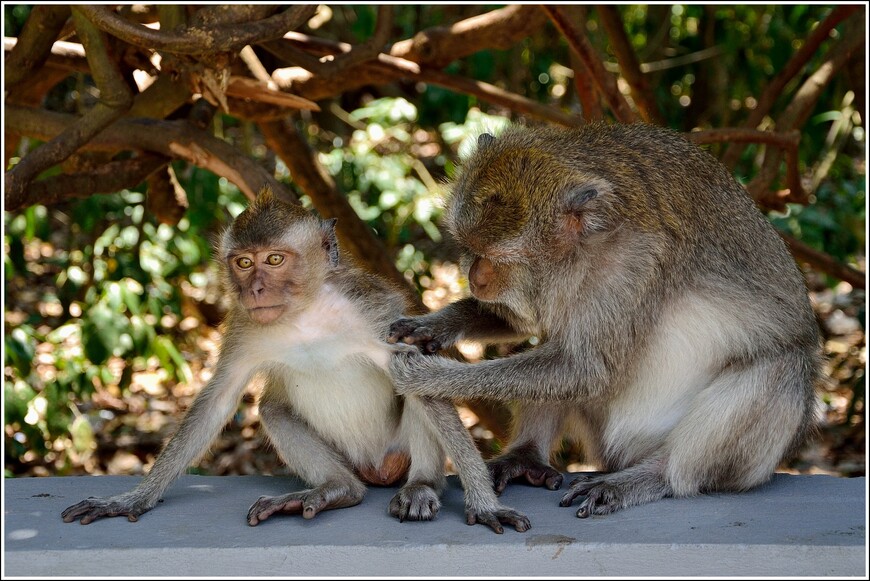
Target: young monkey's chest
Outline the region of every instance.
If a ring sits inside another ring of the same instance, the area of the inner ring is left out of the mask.
[[[283,329],[280,336],[270,338],[269,359],[276,363],[283,374],[287,400],[295,412],[323,437],[341,449],[356,463],[377,464],[395,437],[399,412],[392,384],[386,371],[391,347],[375,335],[372,326],[350,301],[326,292],[305,313]]]

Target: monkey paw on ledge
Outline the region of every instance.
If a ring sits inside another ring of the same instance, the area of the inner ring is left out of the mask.
[[[512,576],[866,576],[866,478],[845,479],[828,476],[798,476],[777,474],[769,484],[743,494],[713,494],[687,499],[667,499],[604,516],[578,520],[575,509],[558,507],[562,492],[517,485],[508,487],[501,498],[529,516],[533,529],[521,534],[508,527],[501,536],[484,527],[465,525],[461,487],[455,477],[450,477],[439,516],[432,522],[399,522],[386,513],[394,488],[370,488],[361,506],[323,512],[310,521],[297,516],[279,516],[252,528],[245,523],[248,508],[261,494],[277,494],[303,488],[294,478],[255,476],[182,476],[164,496],[164,501],[133,524],[125,518],[102,519],[87,526],[63,523],[60,514],[71,502],[90,495],[109,496],[131,489],[140,478],[120,476],[4,479],[5,530],[4,576],[96,576]]]

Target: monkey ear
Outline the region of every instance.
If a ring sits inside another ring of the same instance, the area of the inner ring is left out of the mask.
[[[491,145],[495,139],[493,135],[489,133],[483,133],[479,135],[477,143],[479,149],[484,149]]]
[[[598,188],[597,190],[594,186],[582,186],[575,189],[571,190],[567,197],[566,206],[566,212],[576,215],[583,211],[585,205],[591,200],[599,196]]]
[[[336,267],[339,262],[339,250],[335,228],[337,220],[335,217],[331,219],[320,221],[320,225],[322,240],[322,246],[327,253],[329,263],[331,267]]]

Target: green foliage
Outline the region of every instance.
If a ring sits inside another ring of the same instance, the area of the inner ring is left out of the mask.
[[[170,381],[189,382],[191,371],[180,350],[181,337],[174,324],[182,318],[182,281],[194,287],[205,285],[209,251],[209,237],[225,218],[225,209],[240,210],[244,201],[237,189],[201,170],[189,170],[183,180],[194,205],[176,227],[156,223],[146,211],[144,194],[133,191],[89,198],[49,210],[42,206],[33,206],[18,215],[5,214],[7,254],[5,258],[6,281],[46,281],[54,291],[39,298],[50,316],[32,311],[5,336],[5,365],[15,372],[5,377],[6,425],[12,427],[13,437],[6,453],[18,459],[27,449],[46,452],[56,440],[69,438],[78,451],[92,439],[89,421],[75,412],[71,400],[88,400],[96,386],[117,385],[126,390],[133,370],[142,370],[154,359]],[[37,263],[26,257],[26,251],[51,247],[51,254]],[[117,361],[129,368],[119,375]],[[7,302],[7,310],[16,308]]]

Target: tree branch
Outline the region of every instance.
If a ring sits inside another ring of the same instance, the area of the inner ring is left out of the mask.
[[[41,68],[51,53],[52,46],[70,15],[70,10],[68,6],[55,5],[37,5],[32,10],[20,33],[17,43],[5,60],[4,67],[4,87],[6,91],[10,91]]]
[[[804,43],[792,56],[786,64],[764,89],[755,107],[742,125],[746,128],[753,129],[757,127],[768,113],[782,93],[787,83],[804,68],[823,42],[829,38],[830,33],[839,23],[859,10],[860,6],[837,6],[832,11],[810,34]],[[729,147],[721,161],[729,168],[733,168],[744,150],[744,146],[737,145]]]
[[[150,175],[168,164],[169,159],[163,156],[146,154],[132,159],[120,161],[112,161],[90,172],[81,173],[63,174],[31,182],[25,191],[24,196],[16,200],[14,204],[6,204],[5,211],[15,212],[35,204],[51,205],[78,198],[86,198],[94,194],[105,194],[135,187],[144,181]]]
[[[565,38],[570,46],[577,54],[591,73],[600,93],[610,108],[617,120],[624,123],[630,123],[636,120],[635,116],[624,97],[619,91],[615,77],[606,71],[600,58],[588,40],[579,25],[571,15],[573,7],[562,5],[545,5],[541,8],[547,13],[557,28]]]
[[[245,23],[234,23],[211,27],[207,25],[190,27],[174,33],[153,29],[128,21],[103,6],[83,5],[77,7],[87,18],[102,30],[140,48],[183,54],[196,55],[223,52],[235,52],[251,42],[261,42],[281,37],[286,32],[296,28],[309,19],[316,11],[317,5],[295,5],[278,14],[258,21]]]
[[[839,71],[848,61],[852,53],[862,47],[866,43],[865,30],[862,21],[862,26],[848,31],[838,42],[831,46],[827,53],[825,62],[804,82],[795,94],[791,102],[777,118],[776,127],[778,131],[783,132],[801,128],[810,116],[824,89]],[[766,150],[762,167],[755,179],[747,186],[748,190],[759,197],[767,190],[777,177],[782,153],[778,150]]]
[[[507,91],[488,83],[448,74],[438,70],[423,69],[416,78],[423,81],[450,89],[457,92],[469,94],[491,103],[496,104],[532,117],[569,126],[578,126],[584,123],[581,117],[567,114],[555,108]]]
[[[226,178],[233,183],[250,199],[254,199],[257,192],[267,184],[280,198],[293,202],[297,201],[296,196],[275,179],[273,175],[253,160],[245,156],[228,143],[198,129],[185,120],[169,121],[137,118],[119,120],[95,136],[83,149],[115,152],[129,149],[149,151],[184,160]],[[6,131],[45,140],[50,139],[66,130],[77,122],[77,118],[71,115],[7,105],[5,109]],[[11,206],[7,192],[6,205]]]
[[[785,240],[795,258],[805,262],[815,269],[831,276],[849,283],[854,288],[866,290],[866,274],[850,266],[842,264],[826,253],[819,251],[796,239],[784,233],[779,234]]]
[[[626,34],[623,21],[616,6],[606,5],[597,5],[596,9],[600,20],[607,34],[623,75],[631,90],[632,97],[643,120],[654,123],[661,123],[661,115],[646,77],[641,70],[639,61]]]
[[[105,35],[94,27],[77,9],[73,7],[72,12],[77,32],[85,49],[91,72],[100,91],[100,101],[84,116],[60,135],[26,155],[5,177],[5,200],[12,207],[21,203],[25,188],[40,172],[63,161],[94,136],[124,114],[133,104],[133,95],[125,82],[116,62],[109,57]]]

